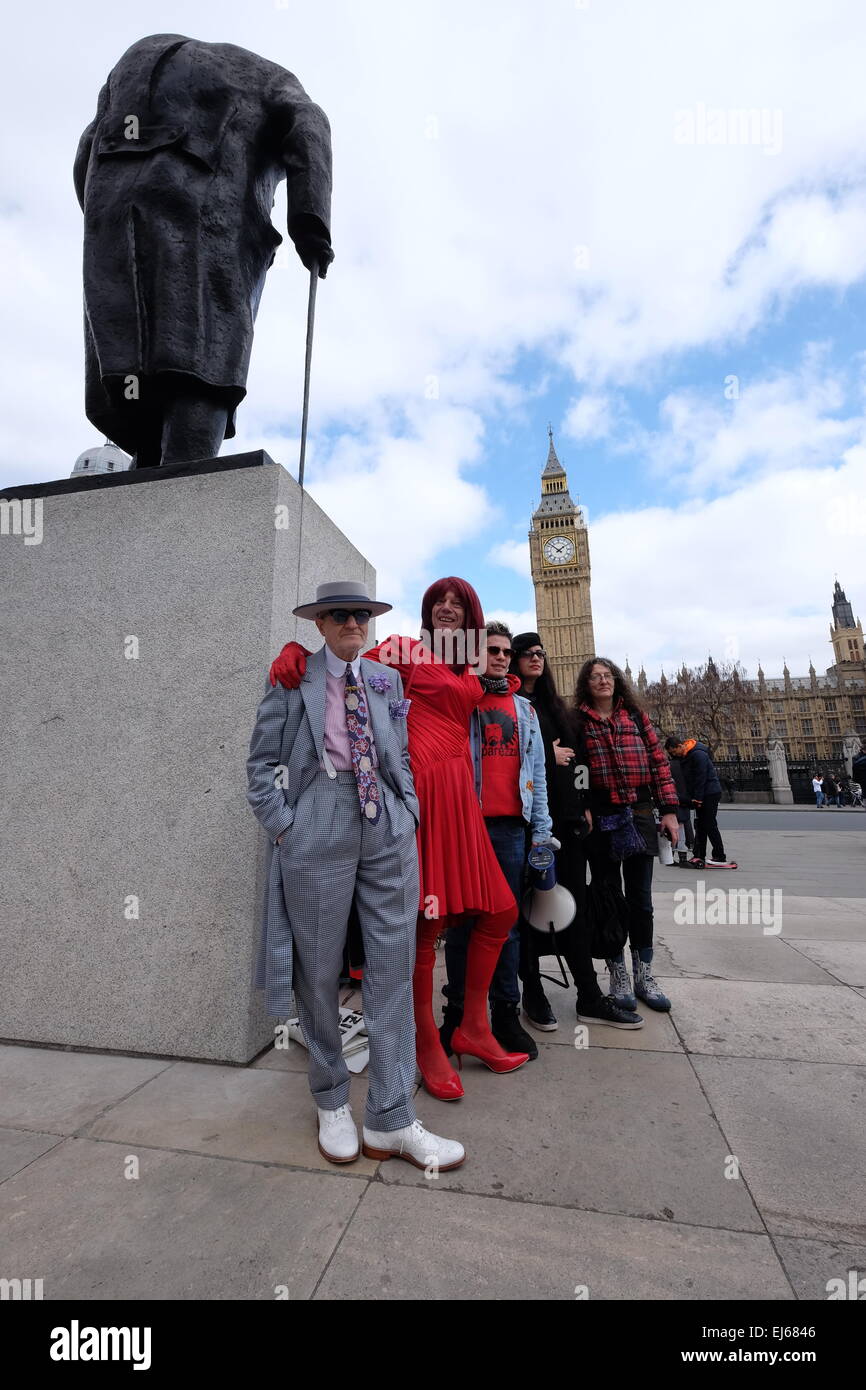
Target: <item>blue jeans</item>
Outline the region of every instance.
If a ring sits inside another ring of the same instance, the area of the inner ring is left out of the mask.
[[[527,825],[518,817],[492,817],[486,819],[487,830],[500,867],[519,905],[523,887],[527,848]],[[467,951],[473,922],[469,919],[447,929],[445,933],[445,956],[448,981],[443,991],[451,1003],[461,1007],[464,999]],[[518,976],[520,952],[519,913],[503,946],[490,986],[489,997],[491,1002],[520,1003]]]

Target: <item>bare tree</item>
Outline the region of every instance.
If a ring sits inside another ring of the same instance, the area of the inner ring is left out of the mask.
[[[738,722],[750,717],[755,701],[744,682],[747,674],[739,662],[716,663],[710,656],[705,664],[691,669],[681,668],[673,684],[663,677],[647,686],[645,701],[652,718],[668,734],[686,733],[706,743],[712,756],[722,747],[735,740]]]

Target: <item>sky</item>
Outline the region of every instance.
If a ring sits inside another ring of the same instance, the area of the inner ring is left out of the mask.
[[[416,4],[347,0],[312,6],[285,0],[48,4],[10,15],[0,143],[0,273],[2,277],[0,487],[67,476],[79,452],[101,440],[84,416],[80,212],[71,182],[75,149],[109,70],[129,45],[147,33],[172,32],[245,46],[291,70],[330,117],[333,145],[332,268],[318,290],[306,480],[310,493],[376,567],[378,594],[396,610],[378,629],[417,632],[422,591],[441,574],[461,574],[478,588],[487,616],[535,628],[527,536],[552,428],[558,454],[589,523],[596,650],[653,676],[715,656],[772,674],[830,665],[829,604],[837,575],[858,616],[866,607],[866,17],[861,0],[657,0],[481,0]],[[297,472],[307,277],[287,237],[265,285],[239,430],[222,455],[260,448]],[[286,236],[284,190],[279,190],[272,220]]]

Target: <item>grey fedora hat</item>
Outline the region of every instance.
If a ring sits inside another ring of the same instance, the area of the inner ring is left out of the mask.
[[[338,581],[317,585],[316,600],[292,609],[294,616],[313,619],[320,611],[335,608],[368,608],[374,617],[391,611],[392,605],[380,602],[370,597],[365,584],[354,581]]]

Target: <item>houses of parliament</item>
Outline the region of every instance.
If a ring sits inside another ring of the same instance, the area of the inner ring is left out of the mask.
[[[852,605],[837,580],[832,594],[829,638],[833,651],[833,662],[820,676],[811,662],[807,675],[792,675],[785,664],[781,676],[766,676],[759,664],[756,680],[742,679],[743,700],[732,707],[733,721],[726,744],[716,751],[723,758],[761,759],[770,740],[781,739],[789,762],[804,760],[815,765],[841,762],[843,736],[856,733],[866,747],[866,658],[862,623],[854,617]],[[550,428],[548,458],[541,476],[541,500],[533,514],[529,534],[531,571],[536,600],[537,628],[560,693],[571,695],[582,663],[596,651],[592,617],[589,536],[584,513],[570,495],[566,472],[559,460]],[[649,691],[647,678],[642,667],[635,682],[641,694]]]

